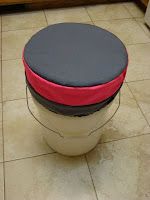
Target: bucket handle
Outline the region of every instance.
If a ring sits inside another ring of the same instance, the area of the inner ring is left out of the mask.
[[[61,133],[50,128],[45,125],[35,116],[31,110],[29,105],[28,94],[28,88],[26,84],[26,99],[27,107],[29,112],[36,121],[42,126],[48,130],[51,131],[56,134],[62,138],[65,138]],[[97,128],[90,131],[88,135],[87,136],[87,137],[91,135],[98,130],[105,126],[115,115],[119,109],[121,101],[121,93],[119,90],[119,96],[118,105],[115,111],[109,119],[103,124]]]

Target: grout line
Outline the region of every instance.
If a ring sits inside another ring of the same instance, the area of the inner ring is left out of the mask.
[[[132,12],[131,14],[130,12],[124,3],[123,5],[122,3],[123,6],[126,10],[131,16],[131,19],[134,19],[133,14],[132,16]]]
[[[129,136],[131,137],[126,137],[118,139],[116,139],[109,141],[103,142],[99,142],[98,145],[104,144],[107,143],[115,142],[123,140],[135,138],[143,136],[150,135],[150,133],[142,133],[144,134]]]
[[[24,28],[19,28],[21,29],[17,28],[19,29],[15,29],[4,31],[1,32],[4,33],[5,33],[13,31],[23,31],[36,29],[40,29],[41,27],[41,29],[45,27],[45,25],[41,26],[34,27]]]
[[[21,56],[20,58],[8,59],[3,59],[2,62],[9,61],[11,61],[22,60]]]
[[[86,155],[84,155],[85,161],[86,161],[89,172],[91,180],[95,194],[97,200],[98,200],[98,197],[96,189],[92,175],[91,170],[89,165],[88,160]]]
[[[137,82],[150,80],[150,79],[143,79],[139,80],[127,81],[125,82],[128,83]]]
[[[19,57],[18,58],[8,59],[2,59],[2,62],[6,61],[10,61],[21,60],[23,58]]]
[[[24,98],[19,98],[7,100],[1,101],[4,103],[12,101],[22,100],[26,99],[26,97],[22,97]],[[29,96],[28,98],[31,99],[33,97]]]
[[[141,28],[148,37],[150,38],[150,36],[145,30],[142,25],[138,22],[137,18],[134,18],[137,23]],[[145,23],[144,25],[146,26]]]
[[[126,46],[136,45],[149,44],[150,44],[150,42],[144,42],[142,43],[136,43],[130,44],[126,44]]]
[[[57,154],[57,152],[49,152],[51,153],[47,153],[33,156],[23,157],[25,158],[20,158],[9,160],[4,161],[4,163],[9,163],[10,162],[23,160],[33,158],[39,157],[52,154]]]
[[[0,63],[1,62],[1,96],[3,102],[3,78],[2,77],[3,77],[2,74],[2,16],[1,18],[1,25],[0,23],[1,27],[1,39],[0,37],[1,41],[1,48],[0,46],[1,50],[1,58],[0,59],[1,59]],[[4,162],[5,157],[4,152],[4,147],[5,149],[4,144],[4,134],[3,119],[3,103],[2,101],[2,114],[1,112],[2,118],[2,135],[3,149],[3,160]],[[4,195],[3,193],[4,197],[4,200],[5,200],[6,196],[6,191],[5,187],[6,189],[5,176],[5,163],[3,162],[3,174],[4,188]]]
[[[55,152],[46,153],[37,155],[31,156],[20,158],[9,160],[8,160],[1,162],[0,163],[7,163],[15,161],[23,160],[33,158],[39,157],[47,155],[55,154],[59,154],[58,153],[54,151]],[[98,145],[101,145],[102,144],[114,142],[122,140],[134,138],[143,136],[148,135],[150,135],[150,133],[144,133],[146,134],[137,135],[129,137],[123,138],[118,139],[104,142],[100,143],[96,144]]]
[[[128,84],[127,82],[126,84],[128,88],[132,94],[136,102],[136,103],[138,106],[142,114],[149,126],[150,128],[150,124],[145,115],[143,112],[143,111],[140,106],[134,94]]]
[[[136,20],[137,19],[143,19],[144,17],[145,16],[141,17],[132,17]]]
[[[106,22],[109,21],[107,22],[112,21],[117,21],[122,20],[120,21],[125,20],[129,20],[129,19],[134,21],[134,18],[130,17],[131,18],[121,18],[117,19],[119,18],[115,19],[105,19],[107,20],[101,19],[93,20],[93,22],[104,21]]]
[[[46,15],[45,10],[43,10],[45,18],[47,25],[49,25],[48,22]]]
[[[133,18],[137,24],[143,32],[149,39],[150,37],[147,33],[143,27],[136,19],[137,18]]]
[[[130,11],[125,4],[126,2],[125,2],[122,4],[125,9],[126,7],[126,9],[128,12],[133,18],[133,19],[138,18],[143,18],[141,17],[136,17],[132,15],[132,11],[131,13]],[[144,15],[144,11],[138,6],[138,9],[142,11]],[[128,1],[127,3],[130,2],[131,2],[133,1]],[[137,5],[136,1],[135,4]],[[143,17],[144,17],[144,16],[143,15]]]
[[[139,19],[143,19],[144,17],[145,16],[141,17],[132,17],[137,21]]]
[[[93,22],[92,18],[89,13],[87,8],[85,7],[87,6],[84,7],[86,12],[88,15],[90,19],[94,26],[94,20]]]

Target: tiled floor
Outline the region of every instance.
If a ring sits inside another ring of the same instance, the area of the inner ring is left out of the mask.
[[[12,14],[1,16],[0,37],[1,74],[0,101],[0,200],[87,200],[150,200],[150,92],[150,32],[144,23],[144,14],[133,2],[105,5],[101,5],[62,9],[47,10]],[[49,24],[68,21],[95,24],[111,31],[117,35],[126,45],[129,55],[129,66],[125,84],[122,89],[121,106],[115,117],[101,130],[103,133],[100,143],[93,151],[84,156],[74,158],[66,157],[59,155],[49,148],[43,139],[42,134],[45,130],[33,120],[27,110],[25,100],[25,85],[23,67],[21,60],[22,51],[25,43],[34,33]]]

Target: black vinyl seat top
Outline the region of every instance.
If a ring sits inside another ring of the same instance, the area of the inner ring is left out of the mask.
[[[104,84],[114,79],[121,74],[126,67],[127,66],[128,58],[126,50],[123,44],[116,36],[109,32],[93,25],[74,23],[62,23],[49,26],[35,34],[28,42],[25,47],[24,53],[24,57],[25,61],[31,69],[31,70],[37,74],[41,77],[47,80],[61,85],[78,87],[99,85]]]

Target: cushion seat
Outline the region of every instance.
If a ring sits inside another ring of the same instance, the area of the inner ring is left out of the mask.
[[[78,107],[85,106],[89,106],[94,104],[98,104],[114,96],[121,86],[124,80],[126,73],[128,62],[128,57],[126,49],[122,42],[117,37],[111,33],[94,25],[75,23],[61,23],[48,26],[32,36],[28,43],[25,46],[23,53],[23,61],[24,63],[26,76],[28,84],[33,91],[43,98],[52,102],[66,106]]]

